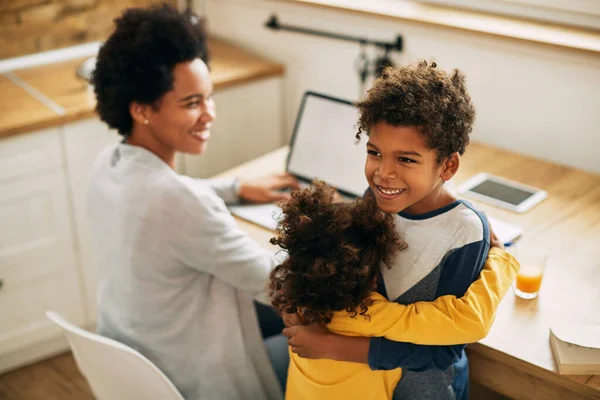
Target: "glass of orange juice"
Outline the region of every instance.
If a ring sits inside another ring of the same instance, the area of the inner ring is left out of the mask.
[[[516,295],[524,299],[532,299],[537,297],[541,286],[546,266],[547,256],[538,250],[536,250],[521,246],[513,253],[522,266],[517,276],[513,286]]]

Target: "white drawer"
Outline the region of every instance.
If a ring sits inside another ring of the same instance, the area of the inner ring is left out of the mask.
[[[0,140],[0,181],[6,179],[29,174],[35,172],[47,170],[51,168],[60,167],[63,165],[63,158],[61,148],[60,128],[51,128],[30,133],[15,135]]]
[[[56,311],[70,321],[81,326],[84,322],[84,316],[77,272],[74,267],[61,270],[54,275],[25,286],[12,286],[10,280],[6,281],[0,291],[0,357],[4,354],[11,353],[39,343],[59,337],[60,332],[45,316],[45,311],[50,310]]]
[[[14,287],[21,285],[27,285],[34,281],[54,276],[60,269],[76,267],[68,200],[65,185],[65,178],[61,169],[54,171],[0,182],[0,278],[4,280],[5,284]]]

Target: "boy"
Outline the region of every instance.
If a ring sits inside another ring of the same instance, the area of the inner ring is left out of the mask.
[[[465,201],[457,200],[444,185],[459,170],[460,158],[468,144],[475,113],[470,97],[467,93],[463,74],[456,70],[451,75],[424,61],[417,64],[397,69],[387,68],[362,101],[357,104],[360,115],[357,139],[365,132],[368,136],[365,175],[380,209],[395,216],[397,228],[402,232],[408,245],[407,251],[398,252],[391,268],[382,268],[377,290],[389,299],[402,304],[432,300],[448,294],[460,297],[479,275],[485,262],[490,245],[490,231],[486,217]],[[284,329],[298,353],[306,358],[328,358],[342,361],[367,362],[373,370],[403,369],[403,375],[394,393],[394,398],[411,399],[468,399],[468,364],[464,350],[467,345],[444,346],[426,346],[390,341],[384,338],[358,338],[335,335],[317,325]]]
[[[442,296],[434,301],[403,305],[387,301],[381,294],[373,293],[374,283],[380,270],[380,261],[390,266],[394,255],[406,247],[400,233],[394,226],[394,216],[380,211],[372,193],[353,202],[334,202],[334,189],[317,181],[311,188],[293,192],[290,200],[283,205],[283,217],[280,221],[276,236],[270,242],[280,246],[289,256],[271,272],[269,290],[275,310],[299,311],[306,322],[322,322],[333,332],[348,336],[382,336],[392,340],[424,344],[449,345],[478,340],[486,336],[491,324],[484,315],[493,314],[516,276],[519,265],[511,256],[499,250],[491,252],[479,279],[470,286],[464,297]],[[399,368],[386,371],[373,371],[365,364],[301,358],[291,352],[286,391],[286,400],[302,399],[391,400],[402,372]],[[510,259],[513,264],[505,268]]]

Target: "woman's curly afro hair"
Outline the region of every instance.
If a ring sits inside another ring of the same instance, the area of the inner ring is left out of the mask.
[[[437,151],[438,155],[437,162],[441,161],[455,152],[463,154],[468,143],[475,117],[475,110],[466,87],[464,74],[455,69],[451,75],[437,68],[436,63],[420,62],[400,68],[387,67],[362,101],[357,102],[357,106],[360,114],[356,139],[360,141],[361,133],[369,134],[369,130],[377,123],[384,122],[393,126],[415,126],[423,136],[428,147]]]
[[[116,29],[100,49],[92,79],[97,100],[96,109],[101,119],[122,135],[126,136],[130,134],[133,122],[129,110],[130,103],[134,101],[144,104],[156,105],[158,100],[167,92],[173,88],[173,78],[172,71],[176,64],[200,58],[208,63],[208,54],[205,35],[203,27],[193,15],[183,14],[167,4],[148,8],[127,8],[120,17],[115,19]]]
[[[388,265],[395,251],[406,247],[394,226],[393,217],[380,211],[371,193],[351,203],[336,203],[332,200],[336,191],[322,182],[315,182],[311,188],[292,192],[291,199],[283,205],[283,218],[279,224],[276,237],[271,239],[271,243],[278,245],[288,253],[288,258],[271,272],[269,290],[274,308],[280,312],[300,312],[307,323],[320,322],[329,324],[334,312],[346,310],[353,316],[365,314],[372,302],[368,296],[373,290],[381,260]]]

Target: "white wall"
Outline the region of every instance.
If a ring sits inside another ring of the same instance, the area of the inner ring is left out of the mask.
[[[359,96],[359,85],[353,66],[358,53],[358,45],[329,39],[267,29],[263,26],[271,13],[276,13],[280,22],[389,41],[399,34],[404,36],[405,50],[394,58],[397,63],[408,63],[420,58],[435,59],[443,69],[460,68],[467,76],[467,83],[477,109],[477,117],[473,140],[560,163],[600,173],[600,55],[591,55],[547,46],[459,31],[428,25],[390,20],[316,8],[304,5],[264,0],[205,0],[209,26],[212,33],[285,65],[284,93],[285,121],[287,132],[291,132],[303,91],[309,89],[353,100]]]

